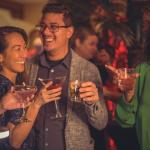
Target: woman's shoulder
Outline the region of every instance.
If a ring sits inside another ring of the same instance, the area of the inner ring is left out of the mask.
[[[0,85],[11,84],[11,81],[6,77],[1,74],[0,75]]]
[[[9,79],[8,79],[4,76],[0,74],[0,97],[2,97],[10,88],[12,84]]]

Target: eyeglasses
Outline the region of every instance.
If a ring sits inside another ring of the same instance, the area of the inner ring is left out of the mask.
[[[45,28],[47,28],[52,32],[58,32],[59,30],[59,28],[67,28],[71,26],[69,25],[60,26],[59,24],[55,23],[49,23],[51,24],[46,25],[48,24],[44,24],[36,25],[36,29],[37,29],[42,32],[43,30],[44,32]]]

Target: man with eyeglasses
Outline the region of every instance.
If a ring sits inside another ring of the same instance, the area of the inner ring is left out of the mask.
[[[93,150],[93,142],[90,135],[89,126],[91,125],[97,129],[101,129],[105,127],[107,123],[107,111],[104,102],[102,94],[101,81],[100,76],[96,67],[95,66],[79,56],[69,48],[69,41],[73,33],[74,29],[72,23],[72,16],[69,9],[66,5],[62,4],[54,3],[56,4],[47,4],[43,9],[43,14],[39,25],[35,26],[40,30],[44,48],[44,52],[37,57],[33,60],[28,63],[27,68],[27,72],[29,79],[30,84],[36,84],[39,89],[41,86],[41,81],[38,81],[38,79],[45,79],[53,77],[62,76],[66,76],[65,82],[62,88],[48,89],[50,96],[52,102],[44,105],[39,112],[35,123],[33,129],[35,132],[34,143],[35,147],[34,150]],[[79,90],[81,102],[79,103],[73,102],[70,100],[69,85],[70,81],[75,81],[73,80],[79,79],[83,81]],[[50,119],[56,112],[54,105],[54,100],[57,100],[62,116],[61,118]]]

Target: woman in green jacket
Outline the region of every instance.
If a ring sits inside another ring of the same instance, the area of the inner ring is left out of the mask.
[[[150,32],[148,32],[147,38],[147,42],[145,46],[145,50],[146,50],[144,54],[145,56],[144,62],[137,66],[136,70],[140,75],[137,79],[133,78],[132,79],[132,80],[136,80],[135,86],[132,85],[133,88],[129,90],[128,90],[124,88],[125,92],[124,96],[122,96],[122,97],[118,104],[116,112],[116,119],[121,126],[124,127],[130,127],[135,125],[136,126],[137,134],[141,150],[150,150],[150,115],[149,117],[150,109],[150,41],[148,41],[150,38]],[[125,87],[130,86],[128,83],[130,82],[123,82],[122,81],[122,85]],[[130,79],[132,78],[130,77],[129,77]],[[128,80],[129,81],[128,78],[126,81]]]

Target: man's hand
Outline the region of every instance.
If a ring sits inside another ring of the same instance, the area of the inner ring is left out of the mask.
[[[55,101],[60,99],[61,98],[62,88],[63,87],[58,86],[60,87],[56,87],[52,89],[53,88],[49,88],[52,86],[52,81],[48,82],[47,84],[43,83],[42,82],[43,86],[43,87],[39,92],[35,99],[35,102],[34,102],[36,106],[40,107],[45,104],[49,102]]]
[[[97,87],[96,86],[93,82],[84,82],[80,84],[82,85],[81,86],[79,90],[80,92],[80,97],[83,101],[89,103],[87,104],[91,104],[95,103],[95,102],[100,100],[100,99]]]

